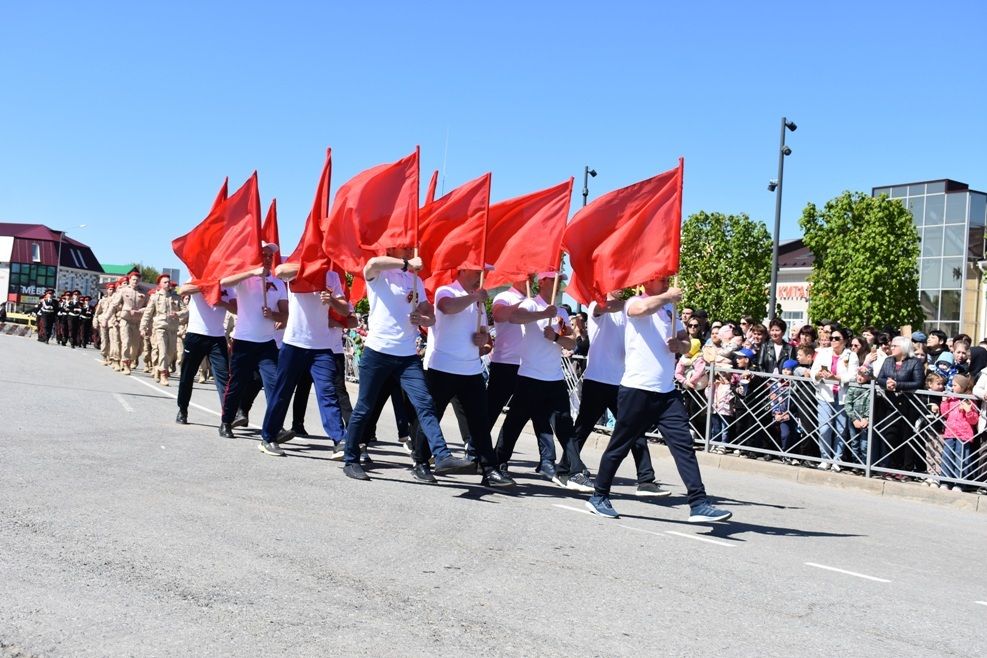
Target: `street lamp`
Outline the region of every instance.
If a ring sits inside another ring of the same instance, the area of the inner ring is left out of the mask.
[[[587,206],[589,192],[588,183],[590,176],[595,177],[598,175],[595,169],[591,169],[588,165],[585,167],[584,178],[584,185],[582,193],[583,199],[583,207]]]
[[[795,123],[782,117],[781,121],[779,154],[778,155],[778,178],[768,182],[768,190],[776,194],[775,220],[774,225],[770,291],[768,317],[770,321],[776,317],[776,296],[777,290],[781,211],[783,184],[784,158],[792,153],[792,149],[785,144],[786,130],[794,131],[798,128]]]

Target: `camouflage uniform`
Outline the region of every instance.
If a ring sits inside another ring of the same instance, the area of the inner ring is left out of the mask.
[[[183,315],[187,321],[188,310],[183,301],[172,289],[163,290],[159,289],[150,295],[140,323],[140,332],[147,337],[153,336],[153,344],[158,356],[155,364],[162,385],[168,386],[169,365],[175,356],[178,326]]]
[[[147,296],[138,289],[126,285],[121,287],[114,296],[110,304],[110,312],[118,319],[118,329],[120,337],[120,358],[122,362],[122,371],[129,376],[131,372],[131,365],[136,366],[137,360],[141,346],[140,323]]]

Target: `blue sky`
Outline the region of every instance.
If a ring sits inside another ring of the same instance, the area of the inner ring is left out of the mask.
[[[845,190],[948,176],[987,189],[984,50],[987,11],[978,3],[829,3],[798,7],[794,3],[518,2],[490,3],[171,2],[167,3],[65,2],[4,3],[0,11],[0,221],[42,222],[91,245],[101,262],[179,266],[169,241],[201,221],[225,175],[236,186],[258,168],[263,201],[277,196],[283,244],[294,247],[310,206],[327,144],[334,152],[333,190],[364,167],[401,158],[421,143],[424,181],[445,160],[445,190],[492,170],[495,201],[577,177],[572,208],[579,207],[583,165],[597,169],[589,198],[673,167],[680,155],[686,157],[684,211],[744,212],[771,225],[775,203],[765,184],[775,176],[780,116],[786,115],[800,126],[788,139],[782,238],[798,236],[797,219],[807,201],[821,203]]]

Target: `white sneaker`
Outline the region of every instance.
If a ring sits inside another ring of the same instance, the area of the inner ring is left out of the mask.
[[[962,490],[960,486],[953,486],[951,489],[951,491],[956,492],[962,492]]]
[[[929,477],[931,478],[927,478],[924,482],[927,486],[932,487],[936,487],[937,485],[936,481],[933,478]]]
[[[842,470],[840,466],[836,463],[833,463],[831,466],[832,471],[836,472],[840,472]]]
[[[826,462],[820,462],[816,467],[820,470],[828,470],[830,465]]]
[[[942,490],[949,490],[950,486],[949,485],[945,483],[941,483],[938,487]]]
[[[410,436],[402,436],[398,439],[400,443],[404,444],[408,444],[411,440]]]

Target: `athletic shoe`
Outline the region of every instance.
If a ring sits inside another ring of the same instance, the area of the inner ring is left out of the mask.
[[[822,470],[828,470],[830,465],[826,462],[821,462],[817,465],[817,469]]]
[[[496,469],[489,469],[483,476],[481,482],[481,486],[497,488],[508,488],[516,486],[516,482],[511,478]]]
[[[620,517],[614,509],[608,497],[594,494],[585,503],[585,507],[590,511],[595,514],[605,518],[616,519]]]
[[[285,456],[285,452],[279,447],[277,443],[262,440],[258,446],[259,450],[269,455],[276,456]]]
[[[374,463],[366,449],[362,449],[360,456],[360,464],[366,468],[371,468],[374,464]]]
[[[400,443],[405,444],[409,444],[411,441],[411,437],[409,436],[402,436],[398,439]]]
[[[413,448],[411,443],[410,440],[405,442],[401,442],[401,445],[405,452],[410,455],[413,454]]]
[[[333,452],[329,459],[333,461],[342,461],[345,456],[345,452],[346,444],[345,440],[340,440],[335,444]]]
[[[291,431],[295,436],[300,437],[308,437],[309,435],[303,424],[292,425]]]
[[[187,410],[179,409],[176,418],[176,423],[179,424],[184,424],[182,425],[188,424],[187,414]]]
[[[568,478],[568,480],[565,485],[567,489],[577,491],[583,493],[593,493],[594,489],[593,481],[580,472]]]
[[[229,438],[231,439],[236,438],[229,423],[221,423],[218,432],[220,437],[225,438]]]
[[[949,490],[951,486],[945,483],[941,483],[938,487],[942,490]]]
[[[671,491],[663,489],[655,482],[646,482],[638,485],[636,490],[635,495],[639,497],[666,497],[671,495]]]
[[[430,484],[434,484],[438,483],[427,464],[415,464],[412,469],[412,474],[415,480]]]
[[[704,523],[725,521],[732,517],[732,512],[715,508],[708,501],[704,501],[691,506],[690,515],[688,518],[688,523]]]
[[[537,470],[544,478],[552,482],[557,475],[557,472],[554,463],[546,461],[547,462],[542,462]]]
[[[291,441],[295,436],[294,432],[292,431],[282,429],[279,433],[274,442],[278,444],[285,443]]]
[[[836,472],[840,472],[842,470],[840,466],[836,463],[833,463],[831,466],[832,471]]]
[[[246,427],[249,423],[248,414],[238,410],[233,421],[232,421],[231,425],[233,428],[242,427]]]
[[[345,464],[343,469],[344,475],[350,478],[358,480],[369,481],[370,477],[366,473],[360,465],[356,463]]]
[[[435,460],[434,471],[437,474],[456,474],[471,473],[475,472],[475,465],[470,460],[462,458],[456,457],[451,454],[443,458]]]
[[[951,491],[956,492],[961,492],[964,490],[959,486],[953,486],[951,489]]]
[[[560,474],[556,473],[556,475],[552,477],[552,482],[558,486],[564,488],[566,488],[570,477],[566,474]]]

